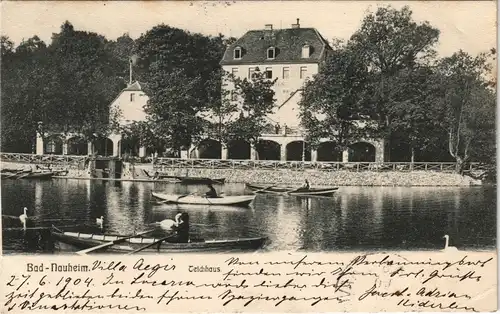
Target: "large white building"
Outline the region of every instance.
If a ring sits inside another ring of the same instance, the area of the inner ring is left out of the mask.
[[[251,79],[254,71],[262,71],[268,79],[277,79],[274,87],[277,110],[268,117],[271,124],[276,125],[275,131],[263,135],[255,152],[241,143],[235,147],[222,148],[221,158],[234,156],[255,159],[347,161],[383,161],[384,155],[383,143],[379,141],[369,140],[352,144],[343,154],[334,153],[334,143],[325,139],[316,150],[311,150],[303,140],[304,138],[300,128],[299,105],[302,96],[301,92],[305,82],[317,74],[332,50],[328,43],[315,28],[302,28],[298,18],[296,23],[285,29],[276,29],[270,24],[265,25],[263,29],[249,31],[227,48],[221,63],[224,70],[233,75],[242,79],[246,78]],[[225,87],[230,90],[234,87],[229,84]],[[232,150],[239,150],[238,154],[230,152]],[[250,154],[240,153],[250,150]]]

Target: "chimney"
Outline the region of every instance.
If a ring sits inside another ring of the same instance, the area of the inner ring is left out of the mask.
[[[133,79],[132,75],[133,65],[133,61],[131,58],[129,61],[129,85],[132,85],[132,77]]]
[[[292,28],[300,28],[300,22],[299,24],[300,20],[301,19],[297,18],[297,23],[296,24],[292,24]]]
[[[265,24],[265,30],[273,30],[273,25],[271,24]]]

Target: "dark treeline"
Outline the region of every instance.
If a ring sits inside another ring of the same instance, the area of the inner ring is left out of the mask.
[[[125,137],[134,138],[153,151],[170,151],[173,156],[179,156],[180,150],[200,140],[203,134],[208,134],[226,146],[231,140],[244,140],[254,145],[267,126],[264,117],[275,108],[273,83],[258,73],[252,80],[232,78],[222,71],[219,63],[227,46],[236,39],[222,36],[206,36],[163,25],[156,26],[135,40],[125,34],[114,41],[95,33],[76,30],[66,21],[48,45],[35,36],[21,42],[17,47],[5,36],[1,38],[1,152],[33,152],[36,132],[43,134],[77,132],[87,140],[113,132],[122,132]],[[451,56],[438,59],[435,48],[439,40],[439,30],[428,24],[415,22],[408,7],[398,10],[386,7],[365,15],[360,27],[347,42],[334,42],[333,52],[316,76],[304,86],[303,98],[300,104],[302,123],[307,132],[307,139],[314,148],[322,137],[332,139],[340,151],[356,140],[369,137],[384,138],[389,148],[391,160],[410,161],[458,161],[459,167],[469,160],[495,163],[495,83],[487,78],[494,77],[489,66],[496,55],[496,50],[474,56],[459,50]],[[133,60],[134,80],[139,80],[150,98],[145,108],[148,120],[120,128],[115,122],[117,113],[112,112],[111,103],[129,80],[129,60]],[[226,83],[237,87],[231,96],[222,87]],[[229,100],[239,98],[239,106]]]

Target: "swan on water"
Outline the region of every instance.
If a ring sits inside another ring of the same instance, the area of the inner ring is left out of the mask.
[[[24,207],[24,212],[23,214],[19,216],[19,218],[24,227],[26,227],[27,213],[27,207]]]
[[[174,226],[178,226],[180,222],[179,221],[180,218],[182,214],[180,213],[179,213],[175,216],[175,220],[170,219],[166,219],[162,221],[159,222],[160,227],[163,229],[169,230],[173,229]]]
[[[99,217],[101,218],[96,218],[96,222],[98,226],[99,225],[102,230],[103,226],[103,216]]]
[[[457,248],[453,246],[449,246],[449,235],[446,235],[442,238],[445,238],[445,246],[443,250],[441,251],[446,252],[457,252],[458,250]]]

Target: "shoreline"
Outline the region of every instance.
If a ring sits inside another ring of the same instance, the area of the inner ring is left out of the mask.
[[[166,181],[158,180],[136,179],[129,179],[97,178],[73,177],[58,176],[54,176],[53,179],[66,180],[77,180],[100,181],[125,182],[150,183],[175,184],[182,184],[179,182]],[[452,187],[461,188],[469,188],[467,187],[476,188],[483,187],[496,186],[496,184],[488,184],[456,185],[344,185],[338,184],[337,187],[402,187],[416,187],[414,188],[423,187],[446,188]],[[323,188],[332,187],[332,185],[327,185],[313,184],[312,187],[319,188]],[[292,184],[280,183],[275,186],[285,185],[292,186],[300,186],[300,184]],[[250,182],[243,182],[245,181],[237,182],[225,182],[231,184],[241,184],[250,183]],[[261,182],[251,182],[253,184],[264,184],[271,185],[273,184]],[[219,186],[221,184],[215,184],[215,186]],[[197,185],[195,184],[188,184],[191,185]]]
[[[165,167],[159,168],[151,164],[134,164],[125,163],[120,178],[102,178],[90,177],[90,170],[73,167],[67,167],[68,172],[66,176],[53,176],[54,179],[94,180],[109,181],[164,183],[177,183],[172,180],[153,180],[150,175],[157,171],[163,175],[172,176],[185,176],[209,178],[225,178],[225,183],[246,183],[270,185],[294,185],[301,186],[306,178],[316,187],[347,186],[376,186],[399,187],[463,187],[488,185],[483,182],[466,175],[461,175],[451,172],[427,170],[399,171],[369,171],[336,170],[300,169],[263,169],[259,168],[239,169],[226,169],[180,167],[170,168]],[[10,162],[2,162],[2,167],[19,168],[35,167],[37,164],[26,164]]]

